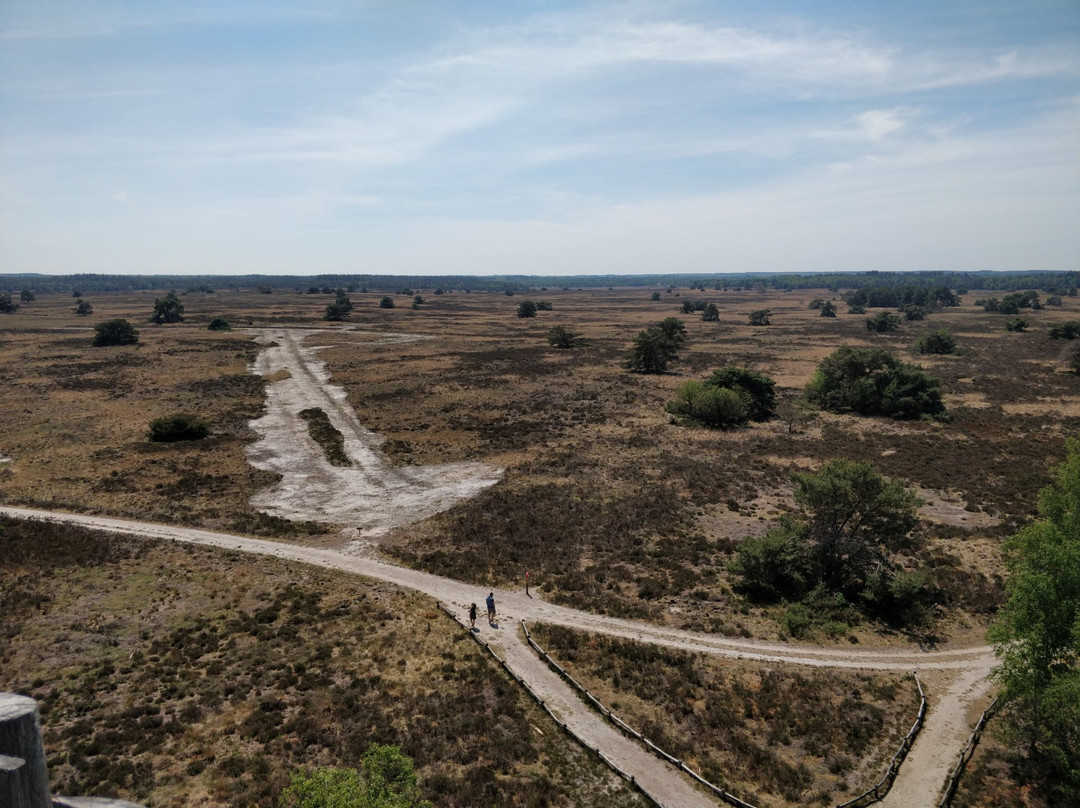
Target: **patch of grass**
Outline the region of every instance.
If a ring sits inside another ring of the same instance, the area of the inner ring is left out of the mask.
[[[370,742],[396,744],[416,762],[424,797],[441,806],[534,806],[539,793],[548,806],[608,805],[643,808],[643,800],[574,743],[464,633],[421,596],[302,565],[40,523],[0,519],[0,598],[5,605],[0,642],[0,689],[26,693],[39,701],[54,793],[119,797],[157,806],[274,806],[293,769],[316,766],[356,766]]]
[[[913,682],[902,677],[738,662],[539,624],[531,629],[540,645],[623,720],[708,779],[749,799],[756,790],[768,796],[758,804],[785,806],[802,804],[805,793],[855,792],[876,782],[918,712],[918,694]]]
[[[325,456],[330,464],[336,466],[351,466],[352,462],[345,452],[343,435],[330,421],[325,411],[319,408],[310,408],[302,410],[298,413],[299,417],[305,421],[312,439],[322,448]]]

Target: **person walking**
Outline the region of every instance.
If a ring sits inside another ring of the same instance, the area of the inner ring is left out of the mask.
[[[494,625],[496,614],[493,592],[490,592],[486,600],[489,625]]]
[[[475,603],[471,603],[469,610],[469,614],[470,626],[472,630],[475,630],[475,624],[477,616],[477,606]]]

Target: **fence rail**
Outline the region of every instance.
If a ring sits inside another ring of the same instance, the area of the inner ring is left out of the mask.
[[[470,637],[493,658],[497,661],[504,670],[526,691],[560,728],[582,747],[596,755],[601,762],[626,781],[657,808],[668,808],[642,786],[634,776],[624,771],[598,748],[590,745],[561,719],[557,716],[541,697],[524,679],[514,672],[506,662],[490,646],[473,631],[468,629],[455,613],[439,602],[438,607],[453,620],[467,630]]]
[[[653,753],[681,770],[714,795],[735,808],[757,808],[746,802],[707,780],[680,760],[654,744],[619,718],[601,703],[598,699],[579,683],[540,646],[532,637],[524,620],[520,623],[527,641],[543,660],[557,672],[606,718],[627,735],[641,742]]]
[[[958,788],[960,779],[978,744],[986,725],[996,712],[999,700],[996,698],[982,714],[959,757],[954,769],[947,780],[942,798],[937,808],[949,808]]]

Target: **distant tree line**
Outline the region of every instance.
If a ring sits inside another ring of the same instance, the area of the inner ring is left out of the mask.
[[[1053,295],[1075,295],[1080,284],[1080,272],[868,272],[854,273],[786,274],[679,274],[543,276],[527,275],[473,276],[399,276],[366,274],[272,275],[116,275],[85,273],[64,275],[16,274],[5,276],[5,282],[15,288],[43,292],[101,292],[176,289],[191,292],[212,293],[216,290],[259,289],[294,290],[303,294],[311,289],[370,289],[382,294],[408,288],[463,292],[481,291],[514,293],[551,288],[578,289],[637,287],[712,289],[724,291],[749,288],[787,290],[826,288],[838,293],[842,290],[863,290],[882,301],[899,294],[899,302],[876,302],[863,305],[890,307],[909,304],[925,305],[923,289],[946,300],[940,289],[961,294],[968,289],[1011,291],[1037,289]]]

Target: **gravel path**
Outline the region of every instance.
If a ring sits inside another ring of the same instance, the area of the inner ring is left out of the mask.
[[[630,620],[605,617],[551,604],[520,591],[494,590],[500,623],[496,628],[479,619],[480,633],[508,663],[572,728],[633,776],[665,806],[714,806],[716,802],[691,786],[687,777],[618,734],[595,713],[523,643],[517,632],[518,621],[545,622],[725,657],[823,667],[894,671],[935,671],[949,685],[929,710],[925,725],[886,803],[890,808],[931,806],[970,730],[967,713],[987,689],[986,676],[995,658],[987,647],[931,651],[885,648],[848,648],[761,642],[676,630]],[[176,541],[281,558],[349,572],[421,591],[465,615],[470,602],[482,603],[487,593],[474,585],[342,552],[186,528],[101,517],[0,506],[0,513],[12,517],[55,521],[113,532]]]

